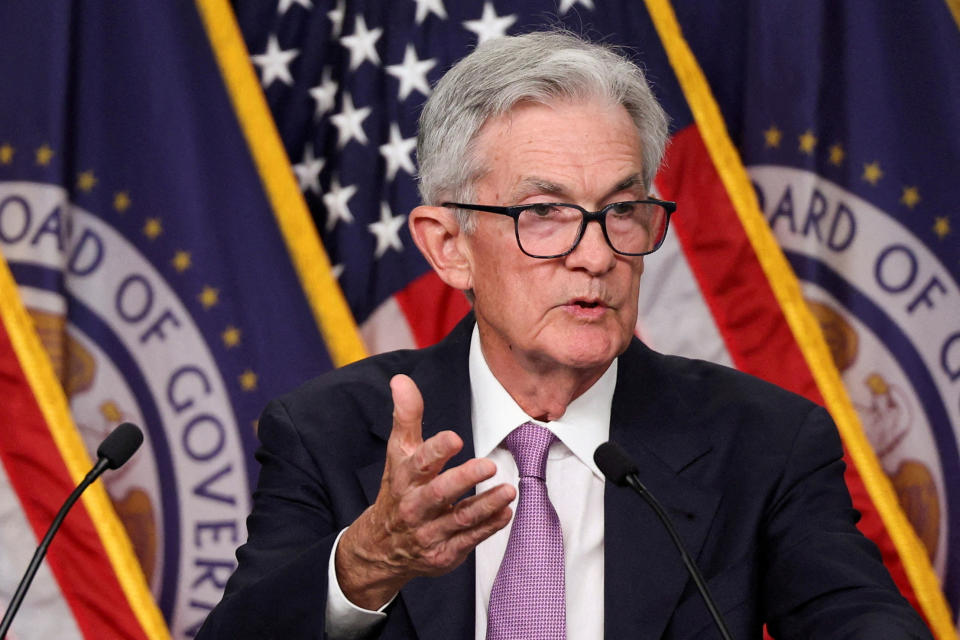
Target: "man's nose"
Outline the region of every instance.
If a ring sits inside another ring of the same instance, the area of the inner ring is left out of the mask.
[[[566,265],[571,268],[582,268],[593,274],[599,274],[611,270],[616,263],[616,254],[607,242],[599,221],[591,221],[587,225],[580,241],[574,250],[566,256]]]

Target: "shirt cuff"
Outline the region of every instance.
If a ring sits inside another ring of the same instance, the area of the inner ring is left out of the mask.
[[[387,618],[385,610],[397,596],[395,595],[377,611],[370,610],[359,607],[351,602],[342,591],[336,575],[335,559],[339,541],[346,529],[345,527],[338,535],[333,545],[328,564],[328,586],[325,615],[325,631],[331,640],[352,640],[364,637],[378,624]]]

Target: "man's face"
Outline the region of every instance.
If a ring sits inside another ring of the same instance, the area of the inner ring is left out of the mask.
[[[643,269],[643,258],[616,255],[605,241],[599,223],[590,223],[577,249],[563,258],[537,259],[524,255],[517,245],[511,218],[475,211],[476,226],[472,234],[459,236],[471,268],[474,308],[486,358],[492,364],[503,357],[530,370],[605,368],[629,344],[636,321],[639,283]],[[499,118],[488,121],[477,137],[477,150],[489,170],[475,183],[476,203],[502,205],[550,202],[574,203],[592,211],[616,201],[643,199],[641,147],[633,124],[624,107],[592,102],[561,102],[548,106],[525,102]]]

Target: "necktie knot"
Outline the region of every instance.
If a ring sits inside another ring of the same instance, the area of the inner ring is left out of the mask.
[[[544,480],[548,452],[551,445],[558,439],[551,431],[532,422],[526,422],[515,429],[506,437],[505,444],[517,463],[520,477],[534,477]]]

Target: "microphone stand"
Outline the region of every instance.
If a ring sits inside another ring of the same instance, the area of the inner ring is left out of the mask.
[[[665,511],[656,499],[640,481],[635,473],[628,473],[623,480],[649,504],[665,527],[681,556],[682,560],[701,595],[721,635],[724,640],[732,640],[732,637],[714,601],[707,585],[698,567],[686,550],[674,526]]]
[[[69,511],[86,488],[108,469],[116,469],[123,465],[137,449],[143,441],[143,434],[137,426],[130,423],[123,423],[112,431],[101,444],[97,451],[98,461],[68,497],[58,512],[35,552],[25,573],[22,578],[0,623],[0,640],[4,640],[15,616],[44,558],[54,536],[60,527]]]
[[[91,484],[107,469],[110,462],[105,458],[100,458],[95,465],[86,475],[79,485],[75,488],[61,507],[31,559],[30,563],[15,592],[0,625],[0,639],[5,639],[10,626],[44,558],[51,541],[71,508],[86,488]]]

